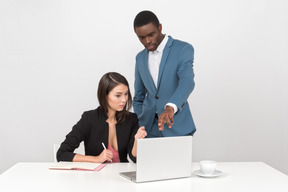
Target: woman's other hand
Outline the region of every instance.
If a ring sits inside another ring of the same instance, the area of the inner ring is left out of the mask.
[[[141,127],[140,127],[134,137],[136,139],[134,140],[141,139],[142,139],[146,137],[147,136],[147,132],[145,131],[145,127],[143,126]]]

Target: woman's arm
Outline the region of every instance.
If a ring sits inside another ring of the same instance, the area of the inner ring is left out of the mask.
[[[79,147],[80,143],[83,141],[88,128],[87,122],[88,122],[87,116],[85,112],[84,112],[81,117],[81,118],[73,127],[71,132],[66,135],[66,139],[61,143],[60,147],[57,152],[57,160],[60,161],[72,161],[75,155],[74,150]]]
[[[137,141],[138,139],[142,139],[146,137],[147,136],[147,132],[145,131],[145,127],[143,126],[141,127],[140,127],[134,137],[135,138],[132,150],[132,154],[135,158],[137,155]]]
[[[77,161],[81,161],[81,157],[79,160],[77,156],[75,159],[76,154],[78,156],[80,155],[75,153],[74,154],[74,150],[79,147],[80,144],[84,139],[87,134],[89,134],[89,128],[88,124],[89,118],[87,112],[84,112],[81,117],[81,118],[73,127],[71,131],[66,136],[65,140],[61,143],[60,147],[57,152],[57,161],[74,161],[74,159]],[[90,158],[90,161],[92,161],[92,158]]]
[[[112,151],[108,150],[103,150],[103,145],[102,147],[101,142],[107,142],[105,139],[107,135],[108,139],[108,131],[106,128],[106,122],[104,121],[103,112],[98,109],[95,110],[87,111],[82,114],[81,118],[73,127],[71,133],[67,134],[66,139],[62,143],[57,153],[57,161],[93,162],[97,162],[101,163],[107,160],[111,160],[112,156],[113,156]],[[79,145],[83,140],[85,144],[85,153],[88,155],[75,154],[75,149],[79,147]]]
[[[73,162],[87,162],[98,163],[102,163],[106,161],[111,161],[113,157],[113,155],[112,151],[108,150],[109,149],[104,149],[100,155],[98,156],[90,156],[86,155],[76,154],[73,159]]]

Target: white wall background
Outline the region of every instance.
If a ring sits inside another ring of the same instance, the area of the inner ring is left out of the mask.
[[[219,161],[262,161],[287,174],[288,174],[288,123],[287,119],[288,109],[288,34],[288,0],[217,0],[193,0],[161,1],[149,0],[143,1],[129,0],[125,1],[111,0],[104,1],[96,0],[0,0],[0,150],[0,174],[17,162],[30,161],[53,161],[52,144],[62,142],[65,136],[79,119],[83,111],[93,109],[98,106],[96,94],[98,82],[101,76],[108,71],[118,71],[129,79],[133,94],[134,64],[135,55],[143,48],[134,33],[132,25],[135,16],[140,10],[148,9],[155,12],[163,25],[163,32],[172,35],[172,37],[190,42],[195,48],[195,59],[196,87],[189,99],[192,111],[198,130],[194,136],[193,147],[193,161],[212,159]]]

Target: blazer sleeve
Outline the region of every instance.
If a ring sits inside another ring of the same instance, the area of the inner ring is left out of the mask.
[[[191,44],[186,44],[182,49],[180,52],[179,59],[180,62],[179,67],[177,73],[179,80],[177,88],[173,95],[170,97],[169,102],[174,104],[179,108],[177,109],[181,111],[189,96],[193,90],[195,85],[194,80],[193,62],[194,60],[194,50]]]
[[[87,115],[84,113],[83,113],[81,118],[77,123],[77,124],[73,126],[72,131],[66,135],[66,139],[61,143],[60,147],[57,152],[57,161],[72,161],[75,155],[74,150],[79,147],[80,143],[84,140],[85,136],[88,131],[88,122]]]
[[[132,128],[129,141],[128,148],[129,153],[129,157],[135,164],[136,162],[136,156],[135,158],[132,154],[132,150],[134,143],[135,138],[134,137],[138,130],[139,126],[138,122],[138,118],[136,114],[133,114],[132,121]]]

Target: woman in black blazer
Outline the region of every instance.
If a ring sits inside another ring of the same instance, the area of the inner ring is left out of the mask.
[[[133,162],[136,162],[136,140],[144,138],[147,134],[144,127],[138,128],[138,120],[137,115],[128,111],[131,107],[132,99],[128,82],[125,77],[124,77],[118,73],[112,72],[105,74],[101,79],[98,86],[98,99],[100,106],[94,110],[84,112],[81,118],[76,125],[74,125],[71,132],[67,135],[65,140],[62,143],[57,153],[57,161],[91,162],[102,163],[106,161],[117,162],[128,162],[127,157],[127,153]],[[74,151],[82,141],[84,141],[85,155],[75,154]]]

